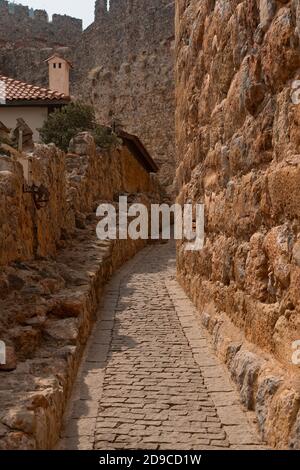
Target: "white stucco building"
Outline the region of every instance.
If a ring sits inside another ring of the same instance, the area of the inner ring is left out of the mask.
[[[17,118],[23,118],[26,123],[33,131],[33,138],[37,143],[39,140],[39,134],[38,129],[41,128],[48,116],[54,109],[62,107],[70,102],[69,89],[69,71],[71,67],[70,63],[56,54],[47,60],[49,68],[49,89],[36,86],[4,76],[0,74],[0,121],[8,128],[15,128]]]

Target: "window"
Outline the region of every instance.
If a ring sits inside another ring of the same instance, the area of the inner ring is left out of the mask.
[[[56,67],[56,63],[54,63],[53,66],[54,70]]]
[[[62,67],[62,64],[60,62],[59,64],[59,69],[63,68]]]

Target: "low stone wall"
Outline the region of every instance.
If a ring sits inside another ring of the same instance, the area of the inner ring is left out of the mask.
[[[5,366],[0,366],[1,381],[0,388],[0,449],[52,449],[59,437],[63,415],[85,344],[97,315],[97,310],[105,282],[117,268],[147,243],[141,240],[103,241],[97,239],[95,210],[100,202],[113,201],[121,193],[130,193],[131,199],[148,203],[152,200],[159,201],[159,190],[152,176],[147,173],[124,147],[105,152],[96,149],[93,139],[84,132],[71,143],[72,153],[66,155],[53,146],[37,146],[33,154],[32,176],[35,183],[42,183],[50,190],[50,200],[44,208],[37,210],[30,194],[23,194],[23,175],[21,165],[6,157],[0,157],[0,273],[0,337],[7,345],[7,360]]]
[[[37,145],[33,153],[28,156],[32,158],[32,179],[37,184],[43,184],[49,191],[50,195],[49,202],[40,211],[34,206],[32,195],[23,192],[24,179],[21,165],[13,159],[0,156],[0,222],[1,226],[0,237],[0,266],[16,261],[30,260],[37,256],[41,257],[54,256],[59,248],[65,246],[65,240],[71,237],[74,232],[77,223],[83,224],[87,214],[94,212],[101,201],[111,201],[120,193],[143,193],[159,201],[159,188],[154,176],[146,172],[124,145],[108,152],[96,148],[93,138],[87,133],[81,133],[71,144],[72,153],[65,154],[54,146]]]
[[[144,246],[144,241],[99,242],[95,240],[95,224],[90,221],[85,229],[78,230],[75,238],[69,242],[69,247],[61,250],[56,260],[44,260],[24,262],[6,268],[5,273],[14,290],[1,299],[1,321],[0,334],[10,349],[13,345],[17,358],[17,367],[11,372],[1,371],[0,406],[0,449],[8,450],[17,449],[52,449],[58,440],[64,413],[85,345],[97,316],[97,310],[105,283],[117,268]],[[8,367],[13,366],[9,357]],[[4,331],[5,324],[9,329]]]
[[[300,264],[299,251],[300,227],[299,223],[300,209],[299,189],[300,179],[299,137],[299,82],[299,29],[300,9],[297,1],[260,0],[201,2],[193,0],[189,2],[177,1],[176,22],[177,64],[177,181],[180,203],[191,201],[205,204],[205,247],[201,252],[188,254],[180,246],[178,253],[179,279],[198,307],[204,322],[214,336],[217,350],[230,369],[240,388],[244,403],[256,412],[262,434],[269,443],[278,447],[300,448],[300,382],[299,367],[292,360],[294,341],[300,340]]]

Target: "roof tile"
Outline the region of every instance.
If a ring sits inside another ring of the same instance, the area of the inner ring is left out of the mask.
[[[5,88],[5,95],[6,101],[10,102],[18,100],[19,101],[23,101],[48,100],[53,101],[68,100],[71,98],[61,93],[45,88],[40,87],[33,85],[4,76],[0,75],[0,84],[3,86],[0,88]]]

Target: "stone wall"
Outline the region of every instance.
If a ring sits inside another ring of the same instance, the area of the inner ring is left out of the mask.
[[[176,93],[177,183],[180,202],[191,201],[205,204],[206,241],[204,249],[196,253],[187,253],[179,245],[178,256],[178,277],[198,307],[204,323],[213,335],[217,351],[227,364],[240,389],[243,402],[250,409],[255,409],[263,437],[271,444],[278,447],[300,448],[300,368],[292,363],[292,343],[300,338],[300,202],[299,195],[300,173],[299,138],[300,105],[296,104],[300,59],[300,1],[250,0],[216,0],[190,1],[178,0],[176,11],[176,63],[177,89]]]
[[[0,339],[6,343],[7,358],[6,365],[0,365],[1,384],[0,403],[0,449],[52,449],[58,440],[64,413],[84,347],[95,320],[104,285],[114,271],[146,244],[145,240],[98,240],[96,234],[97,219],[95,213],[99,202],[113,202],[117,206],[118,194],[128,193],[131,202],[159,202],[159,187],[154,176],[146,172],[124,145],[108,151],[102,151],[96,148],[93,138],[87,133],[81,133],[70,143],[71,152],[66,155],[54,146],[38,145],[30,156],[33,162],[32,176],[36,184],[44,184],[50,191],[49,203],[38,211],[30,194],[23,194],[24,179],[21,164],[5,156],[0,157]]]
[[[74,61],[81,74],[75,82],[77,96],[83,96],[95,106],[100,121],[110,125],[114,119],[120,120],[128,131],[143,137],[143,141],[156,161],[161,167],[160,175],[161,181],[170,192],[174,177],[174,98],[174,2],[169,0],[112,0],[110,10],[106,11],[105,0],[97,0],[95,11],[95,22],[84,33],[75,53]]]
[[[6,157],[0,157],[0,220],[1,224],[0,241],[0,266],[16,261],[24,261],[39,257],[54,256],[61,245],[62,238],[72,236],[78,220],[82,220],[85,215],[95,211],[100,201],[113,201],[116,196],[121,193],[144,193],[159,199],[159,189],[154,177],[145,170],[128,150],[126,146],[121,145],[116,149],[109,151],[102,151],[96,148],[93,138],[87,132],[78,135],[71,144],[70,148],[73,152],[66,155],[54,146],[36,145],[34,152],[28,156],[32,159],[32,179],[37,184],[43,184],[50,191],[50,198],[45,207],[39,210],[34,205],[32,194],[23,192],[23,171],[21,165],[14,160]]]

